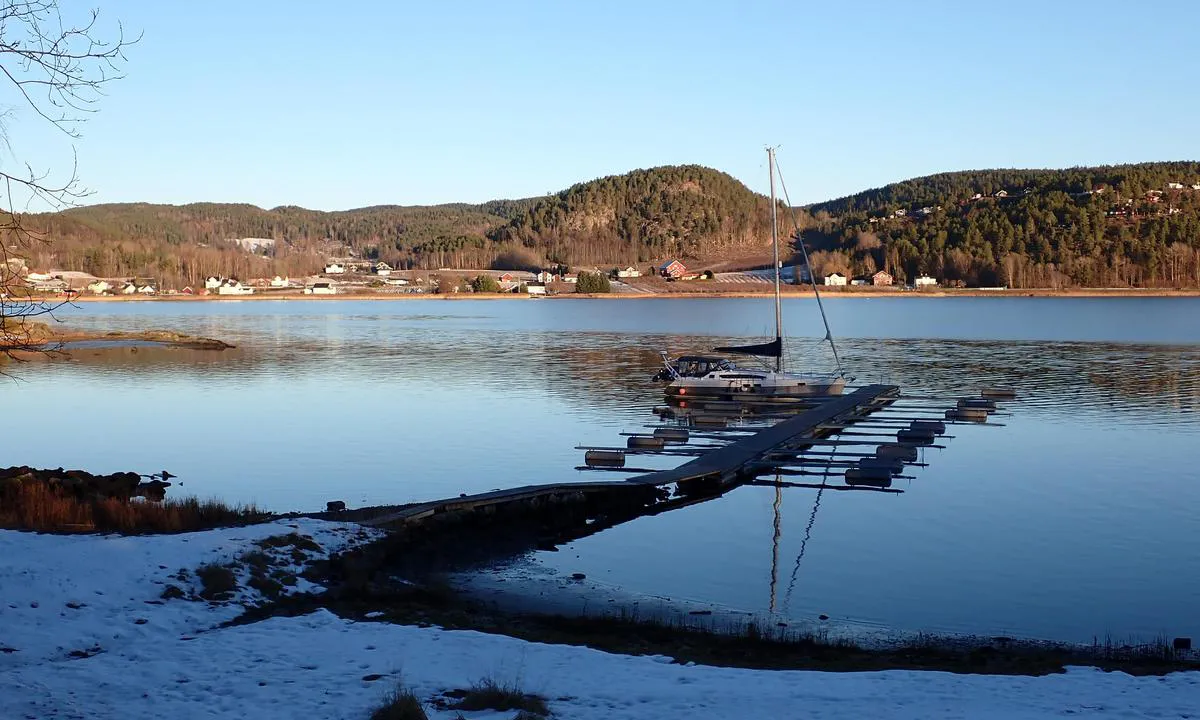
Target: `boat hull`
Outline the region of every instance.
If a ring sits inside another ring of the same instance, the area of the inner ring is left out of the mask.
[[[841,395],[845,387],[845,378],[802,378],[760,383],[734,382],[704,378],[680,378],[668,385],[665,392],[668,397],[681,398],[696,398],[781,397],[816,397]]]

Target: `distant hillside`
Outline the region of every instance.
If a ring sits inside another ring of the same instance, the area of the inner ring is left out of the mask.
[[[438,248],[486,247],[486,233],[529,205],[531,200],[492,201],[483,205],[453,204],[434,206],[378,206],[340,212],[322,212],[287,206],[266,210],[251,205],[202,203],[179,206],[143,204],[110,204],[75,208],[59,213],[27,216],[24,224],[44,233],[48,242],[35,247],[30,266],[76,269],[102,276],[134,275],[156,277],[177,285],[194,284],[211,273],[245,278],[277,272],[292,275],[314,272],[328,256],[344,255],[348,251],[399,266],[455,264],[455,254],[439,252]],[[265,238],[277,240],[272,246],[254,254],[228,241],[240,238]]]
[[[24,217],[24,225],[43,231],[48,240],[31,251],[30,268],[83,270],[104,277],[153,276],[169,287],[196,283],[213,274],[248,278],[278,274],[301,275],[317,271],[327,258],[353,253],[403,268],[524,268],[560,263],[572,266],[644,264],[675,256],[697,265],[769,254],[769,201],[723,172],[692,165],[651,168],[581,183],[549,197],[433,206],[377,206],[341,212],[319,212],[296,207],[261,208],[243,204],[110,204]],[[989,170],[946,173],[913,179],[812,206],[799,214],[815,272],[861,275],[883,268],[907,280],[926,273],[951,284],[1023,287],[1105,286],[1200,287],[1200,188],[1200,162],[1166,162],[1063,170]],[[273,242],[231,242],[242,238],[262,238]],[[790,222],[785,215],[780,231],[787,234]]]
[[[569,264],[641,263],[674,256],[685,258],[707,257],[731,251],[755,250],[770,245],[769,201],[727,174],[699,165],[661,167],[606,177],[576,185],[553,196],[540,199],[512,217],[508,223],[489,232],[488,237],[499,246],[521,248],[554,262]]]
[[[670,256],[690,258],[766,247],[769,243],[768,202],[727,174],[696,165],[641,170],[579,184],[550,197],[421,207],[379,206],[340,212],[319,212],[291,206],[267,210],[250,205],[201,203],[188,205],[115,204],[81,207],[59,213],[27,216],[26,225],[44,232],[49,242],[34,249],[30,267],[82,270],[100,276],[149,276],[173,286],[193,285],[214,274],[248,278],[276,273],[296,275],[317,271],[326,258],[353,253],[403,268],[478,267],[531,268],[557,263],[570,265],[644,263]],[[266,238],[274,243],[234,243],[240,238]]]
[[[811,206],[817,226],[805,238],[818,251],[813,258],[815,272],[869,273],[879,268],[911,278],[924,272],[952,284],[1023,287],[1107,286],[1200,286],[1200,162],[1166,162],[1058,170],[989,170],[946,173],[913,179]]]

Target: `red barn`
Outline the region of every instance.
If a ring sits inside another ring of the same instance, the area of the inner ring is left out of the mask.
[[[677,260],[670,260],[659,266],[659,273],[666,278],[679,278],[686,272],[686,268],[682,263]]]

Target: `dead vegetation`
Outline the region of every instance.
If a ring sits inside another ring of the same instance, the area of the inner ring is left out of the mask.
[[[429,720],[421,702],[412,691],[398,684],[371,713],[370,720]]]
[[[132,498],[91,496],[81,498],[41,483],[7,483],[0,487],[0,528],[52,532],[115,532],[125,534],[170,533],[187,532],[258,523],[270,520],[273,516],[252,506],[227,505],[219,501],[191,498],[149,501]]]
[[[444,696],[457,700],[449,705],[449,708],[471,712],[487,710],[504,711],[517,710],[526,716],[546,717],[551,714],[544,698],[534,694],[525,692],[515,684],[498,683],[494,678],[484,678],[467,689],[447,692]]]

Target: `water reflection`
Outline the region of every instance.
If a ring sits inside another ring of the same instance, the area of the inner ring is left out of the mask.
[[[951,397],[990,385],[1011,385],[1021,392],[1002,428],[956,427],[946,450],[926,450],[922,466],[887,492],[836,492],[820,478],[791,483],[786,472],[709,502],[621,525],[522,561],[532,575],[581,572],[632,593],[690,599],[797,620],[829,616],[870,626],[1089,640],[1092,635],[1200,634],[1193,606],[1200,595],[1200,562],[1192,539],[1200,533],[1200,478],[1192,457],[1200,441],[1200,336],[1184,308],[1163,327],[1105,321],[1113,316],[1147,316],[1138,304],[1037,303],[1036,332],[1021,334],[1011,319],[988,341],[983,324],[955,300],[884,302],[841,301],[830,311],[845,363],[863,382],[890,381],[912,396]],[[79,467],[99,472],[167,468],[184,478],[186,491],[283,510],[319,508],[333,498],[356,505],[424,500],[521,484],[593,478],[573,470],[582,457],[575,445],[616,445],[620,433],[652,421],[662,386],[652,380],[660,351],[696,351],[756,339],[759,306],[736,302],[470,303],[432,301],[387,303],[108,304],[71,319],[71,324],[105,330],[171,329],[233,341],[236,352],[172,351],[105,356],[80,353],[71,362],[22,366],[20,383],[0,384],[6,406],[28,408],[40,417],[89,418],[88,432],[48,433],[38,423],[9,423],[4,464]],[[827,367],[828,357],[802,325],[792,325],[793,366]],[[1070,343],[1047,339],[1055,326]]]

